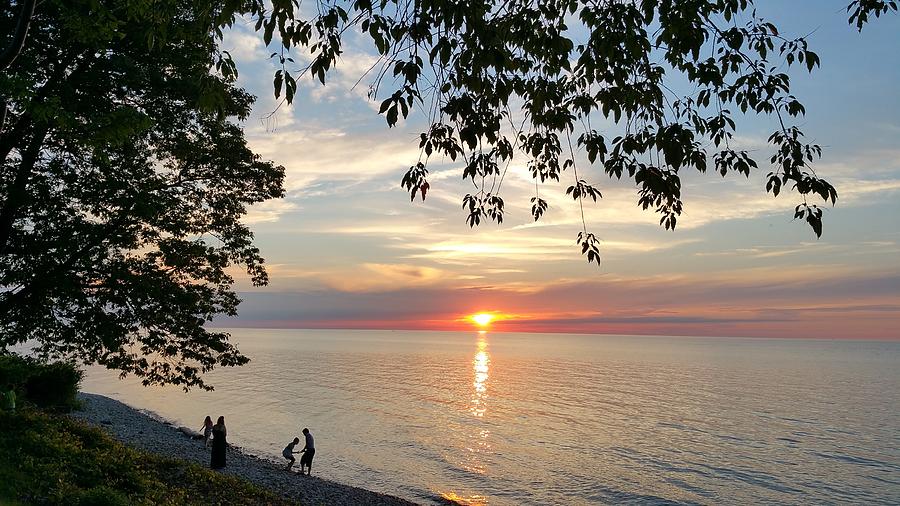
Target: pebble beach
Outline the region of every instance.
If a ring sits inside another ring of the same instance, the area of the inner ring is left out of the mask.
[[[79,397],[83,405],[81,410],[73,412],[71,416],[98,427],[125,444],[166,457],[186,460],[209,466],[209,452],[202,442],[192,438],[184,430],[148,413],[134,409],[116,400],[98,394],[80,393]],[[229,445],[227,457],[227,466],[222,472],[242,478],[291,500],[307,505],[340,505],[407,506],[416,504],[403,499],[311,476],[302,476],[270,461],[245,453],[239,448]]]

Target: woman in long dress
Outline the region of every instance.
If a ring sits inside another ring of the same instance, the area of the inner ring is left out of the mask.
[[[224,417],[220,416],[211,431],[212,435],[211,466],[212,469],[219,469],[226,466],[226,445],[227,447],[226,437],[227,431],[225,425]]]

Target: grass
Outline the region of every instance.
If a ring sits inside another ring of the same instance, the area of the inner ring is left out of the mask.
[[[126,446],[97,429],[62,415],[53,415],[33,409],[27,409],[13,414],[0,411],[0,504],[91,505],[279,505],[295,504],[241,479],[215,472],[193,463],[165,458]]]

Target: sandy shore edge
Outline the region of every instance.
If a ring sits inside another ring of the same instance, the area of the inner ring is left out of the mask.
[[[202,442],[192,439],[180,431],[177,427],[166,422],[160,417],[133,408],[119,401],[98,394],[78,393],[83,405],[82,409],[71,413],[72,417],[99,427],[121,442],[162,456],[196,462],[205,466],[209,466],[209,453]],[[310,505],[346,505],[350,504],[381,505],[400,505],[407,506],[416,504],[403,499],[311,476],[301,476],[269,461],[246,453],[231,445],[228,450],[227,465],[223,472],[240,477],[289,499]]]

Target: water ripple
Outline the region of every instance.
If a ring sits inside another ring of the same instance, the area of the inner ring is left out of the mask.
[[[215,371],[209,376],[217,391],[184,394],[176,389],[143,389],[135,382],[118,382],[106,371],[90,370],[84,390],[111,395],[185,425],[198,426],[204,415],[225,415],[234,443],[278,460],[282,445],[309,426],[317,441],[316,472],[322,476],[432,504],[445,504],[446,497],[471,505],[628,504],[634,505],[800,503],[900,504],[900,343],[622,337],[608,336],[329,331],[234,330],[242,350],[254,359],[247,367]]]

